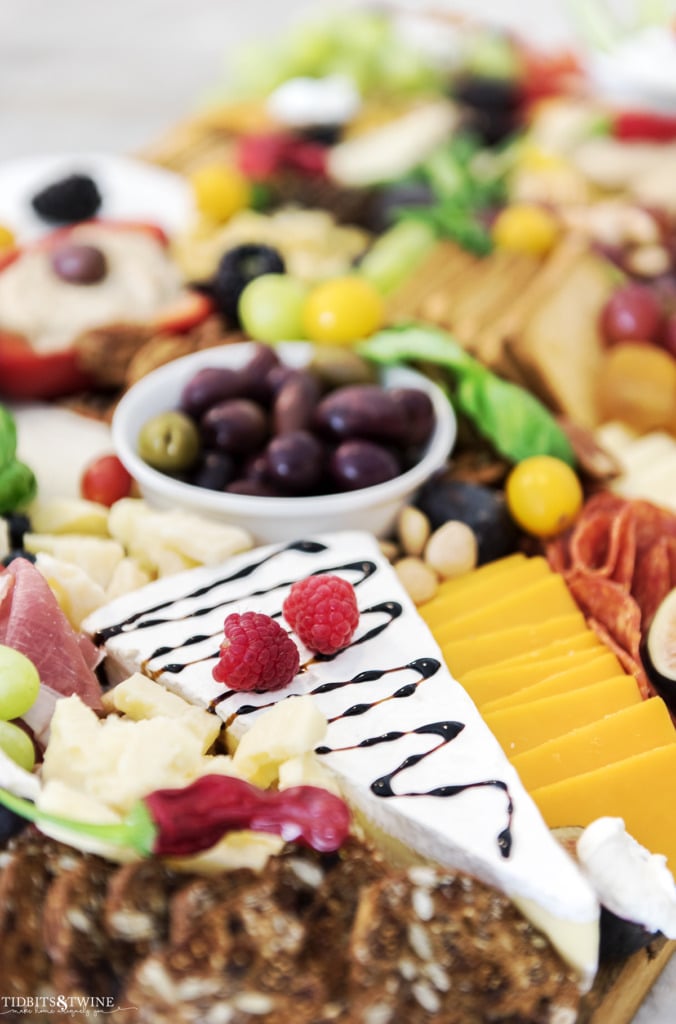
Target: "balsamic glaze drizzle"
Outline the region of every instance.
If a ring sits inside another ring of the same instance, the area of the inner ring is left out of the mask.
[[[274,551],[258,561],[249,563],[230,576],[219,579],[179,597],[168,600],[133,614],[123,621],[100,630],[93,637],[95,644],[101,644],[124,632],[128,632],[172,621],[171,619],[151,619],[139,622],[144,616],[167,609],[179,601],[202,597],[220,586],[249,576],[266,563],[289,551],[310,554],[314,554],[327,550],[327,546],[317,541],[301,540]],[[193,615],[206,614],[210,609],[198,609]],[[273,590],[290,584],[285,583],[269,589]],[[373,567],[368,575],[375,571],[375,563],[367,563]],[[265,593],[268,591],[261,591],[257,594]],[[322,570],[327,573],[333,570]],[[233,602],[228,600],[224,605]]]
[[[319,746],[315,753],[323,755],[394,742],[412,734],[438,736],[440,740],[426,751],[408,756],[399,765],[370,784],[371,793],[381,798],[426,796],[449,798],[469,790],[491,787],[499,788],[507,797],[507,825],[497,836],[497,844],[503,858],[510,856],[512,843],[513,800],[507,784],[501,780],[491,779],[462,784],[442,785],[427,791],[396,792],[392,784],[397,777],[455,739],[465,729],[465,724],[457,721],[438,721],[405,731],[394,731],[366,738],[353,745],[341,747]],[[206,615],[236,602],[261,596],[290,587],[294,581],[286,581],[198,609],[181,618],[144,617],[164,611],[180,601],[203,597],[223,585],[250,576],[265,563],[289,551],[312,554],[327,550],[326,545],[316,541],[297,541],[269,554],[264,558],[246,565],[230,576],[221,578],[188,593],[134,613],[123,621],[100,630],[94,638],[99,645],[120,634]],[[406,664],[386,669],[372,669],[361,672],[349,679],[322,683],[308,693],[319,696],[350,685],[361,685],[378,680],[389,674],[412,671],[418,674],[418,680],[403,685],[377,700],[352,704],[340,714],[328,719],[330,723],[367,714],[371,709],[385,702],[412,696],[423,681],[432,677],[442,666],[435,658],[419,658]],[[155,670],[149,667],[152,661],[221,635],[217,634],[195,634],[175,646],[158,646],[143,663],[142,670],[153,679],[165,673],[178,674],[191,665],[217,658],[218,650],[194,661],[168,663]],[[348,647],[358,646],[378,636],[403,614],[403,607],[396,601],[385,601],[362,610],[361,615],[384,614],[386,619],[353,641]],[[312,575],[354,571],[360,575],[352,584],[357,587],[376,572],[377,565],[368,559],[313,571]],[[227,720],[229,725],[235,718],[267,709],[278,702],[273,700],[261,705],[240,705]],[[238,691],[226,690],[209,703],[208,710],[215,713],[218,706],[230,698],[242,696]],[[303,673],[311,664],[332,662],[341,651],[331,655],[316,655],[300,668]],[[279,611],[272,614],[276,617],[282,615]]]

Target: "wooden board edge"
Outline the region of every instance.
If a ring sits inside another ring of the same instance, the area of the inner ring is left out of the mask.
[[[676,940],[670,940],[660,937],[626,960],[616,965],[607,965],[601,968],[591,992],[584,998],[577,1024],[630,1024],[647,994],[676,950]]]

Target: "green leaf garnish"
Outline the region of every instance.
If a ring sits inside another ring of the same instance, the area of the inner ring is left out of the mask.
[[[383,330],[358,346],[359,353],[366,358],[381,364],[407,362],[435,364],[450,372],[452,378],[451,399],[455,407],[471,421],[478,432],[491,443],[499,454],[516,463],[530,456],[544,454],[551,455],[575,466],[575,455],[567,436],[548,409],[534,396],[523,388],[497,376],[468,354],[456,340],[442,330],[417,324]]]

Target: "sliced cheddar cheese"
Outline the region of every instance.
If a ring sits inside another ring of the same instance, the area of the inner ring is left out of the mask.
[[[588,686],[582,689],[484,714],[484,719],[509,757],[530,749],[581,726],[588,724],[616,711],[641,701],[641,695],[635,677],[627,675]]]
[[[609,651],[600,654],[585,663],[563,671],[557,672],[529,686],[524,687],[481,706],[481,710],[485,714],[502,709],[577,690],[602,681],[627,675],[614,654]]]
[[[512,665],[511,662],[504,662],[468,672],[459,677],[459,681],[479,707],[508,696],[542,681],[557,673],[580,667],[597,658],[605,650],[598,645],[549,659],[533,660]],[[500,668],[501,664],[509,667]]]
[[[535,789],[531,793],[549,827],[578,826],[585,827],[600,816],[621,817],[629,834],[653,853],[664,855],[671,871],[676,874],[676,815],[664,812],[667,805],[664,789],[676,776],[676,744],[673,743],[620,760],[604,767]]]
[[[554,640],[543,646],[507,658],[500,662],[500,666],[505,668],[522,664],[549,659],[592,648],[606,649],[605,645],[600,641],[596,633],[585,624],[584,630],[573,637]]]
[[[528,790],[558,782],[564,779],[595,770],[634,755],[676,742],[676,732],[664,701],[656,697],[620,710],[586,726],[581,727],[510,758]]]
[[[448,641],[470,636],[477,636],[513,626],[542,623],[551,619],[576,612],[578,608],[562,576],[552,574],[511,594],[507,594],[487,605],[455,617],[433,632],[441,647]]]
[[[552,572],[544,558],[536,557],[528,559],[524,557],[523,561],[512,568],[508,567],[487,577],[481,577],[480,570],[442,585],[434,599],[419,607],[420,614],[431,628],[440,627],[457,617],[488,606],[496,601],[513,594],[538,580],[553,576]],[[457,586],[460,582],[465,582],[464,587]]]
[[[554,640],[572,638],[588,627],[580,610],[565,615],[556,617],[542,623],[532,624],[503,629],[499,628],[490,633],[483,634],[479,642],[474,636],[447,641],[440,643],[445,659],[452,673],[457,676],[476,668],[486,666],[503,658],[532,650]],[[438,630],[432,631],[439,643]]]

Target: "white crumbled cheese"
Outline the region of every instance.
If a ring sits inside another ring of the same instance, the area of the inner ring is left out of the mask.
[[[345,75],[335,74],[321,78],[299,77],[289,79],[272,92],[267,101],[267,109],[273,118],[291,127],[300,127],[318,125],[343,125],[352,119],[358,112],[362,103],[360,95],[352,79]]]

